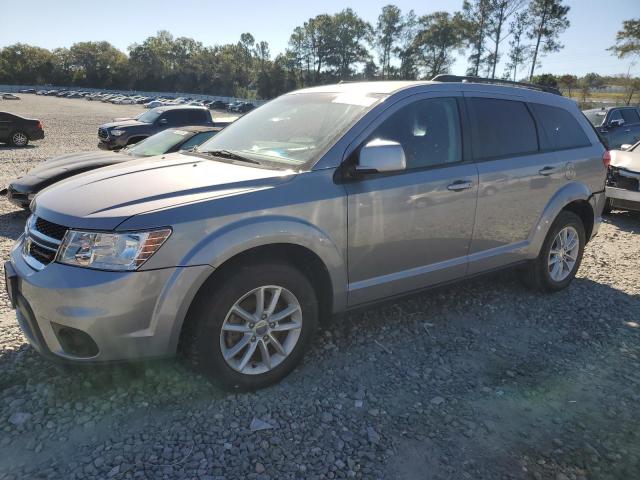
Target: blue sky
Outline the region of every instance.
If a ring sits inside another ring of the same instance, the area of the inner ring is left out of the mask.
[[[269,41],[272,54],[285,50],[292,29],[318,13],[333,13],[350,6],[363,18],[374,24],[383,5],[393,3],[405,11],[413,8],[419,16],[437,10],[455,11],[461,7],[462,0],[438,0],[433,2],[402,0],[391,2],[387,0],[327,0],[320,1],[292,0],[251,1],[247,0],[137,0],[110,2],[86,0],[64,0],[60,2],[29,0],[29,9],[19,14],[0,14],[0,46],[21,42],[52,48],[63,46],[67,47],[77,41],[107,40],[125,52],[130,43],[139,42],[161,29],[167,29],[176,36],[188,36],[209,45],[237,42],[242,32],[250,32],[259,40]],[[605,50],[614,42],[623,20],[640,16],[640,0],[566,0],[566,4],[571,6],[570,16],[571,26],[560,39],[566,45],[562,51],[543,58],[541,72],[583,74],[593,71],[603,74],[626,73],[630,62],[619,60]],[[466,67],[466,60],[459,58],[453,68],[453,73],[463,74]],[[640,76],[640,60],[632,69],[632,73]]]

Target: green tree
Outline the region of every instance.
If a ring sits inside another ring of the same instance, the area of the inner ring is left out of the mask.
[[[530,54],[530,46],[524,42],[526,33],[530,24],[529,16],[527,11],[521,11],[515,15],[509,27],[509,34],[511,38],[509,42],[510,49],[509,54],[509,60],[506,66],[505,74],[506,78],[516,81],[517,79],[518,67],[526,62]]]
[[[629,56],[634,57],[640,56],[640,17],[639,19],[624,20],[622,30],[618,31],[616,37],[616,44],[608,49],[620,58],[624,58]]]
[[[500,58],[500,46],[510,32],[505,35],[505,31],[510,18],[517,14],[522,8],[524,4],[524,0],[490,0],[490,6],[487,21],[487,39],[492,43],[492,48],[487,58],[487,61],[491,69],[490,77],[495,79],[497,65]]]
[[[486,52],[486,39],[491,9],[491,0],[464,0],[462,10],[462,36],[465,47],[470,49],[471,53],[468,59],[470,64],[467,70],[467,75],[479,76],[482,67],[486,61],[485,50]]]
[[[414,41],[417,35],[419,29],[418,18],[414,10],[410,10],[407,14],[403,16],[403,24],[401,36],[400,45],[395,48],[395,52],[400,60],[400,65],[398,73],[399,77],[403,79],[416,79],[418,74],[417,70],[415,49],[414,48]]]
[[[572,95],[572,90],[578,87],[578,80],[576,76],[570,74],[566,74],[561,76],[557,79],[558,81],[558,85],[563,89],[567,90],[568,96],[571,97]]]
[[[558,87],[558,81],[556,77],[552,74],[543,74],[534,76],[530,82],[538,85],[556,88]]]
[[[528,10],[528,14],[531,22],[528,32],[528,36],[534,43],[531,68],[529,78],[533,78],[535,69],[539,60],[539,55],[560,51],[564,46],[559,42],[558,37],[562,33],[570,26],[570,22],[567,17],[570,7],[562,4],[563,0],[531,0]]]
[[[348,79],[353,73],[353,67],[357,64],[364,64],[371,58],[367,47],[364,43],[371,43],[373,29],[369,23],[363,20],[351,9],[348,8],[336,14],[332,18],[333,27],[332,30],[332,37],[329,42],[331,46],[331,54],[327,60],[328,65],[333,66],[339,79]]]
[[[3,77],[0,77],[0,81],[19,84],[40,84],[45,83],[50,80],[54,65],[54,58],[51,52],[47,49],[20,43],[5,47],[0,50],[0,67]]]
[[[423,69],[425,78],[429,79],[439,74],[447,73],[454,60],[453,53],[463,47],[463,34],[460,19],[457,15],[452,16],[447,12],[436,12],[419,18],[420,29],[414,41],[414,50],[417,56],[418,63]]]
[[[379,54],[381,72],[382,78],[389,78],[392,55],[400,39],[404,25],[400,8],[394,5],[387,5],[383,7],[381,14],[378,17],[378,21],[375,30],[375,44]]]

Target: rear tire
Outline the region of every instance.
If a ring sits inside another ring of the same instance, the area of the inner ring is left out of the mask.
[[[527,265],[522,272],[524,282],[532,289],[543,292],[555,292],[566,288],[574,278],[580,266],[586,242],[586,236],[584,226],[580,217],[571,211],[561,211],[548,232],[538,257]]]
[[[29,142],[29,138],[27,134],[22,131],[17,130],[11,133],[9,140],[10,145],[18,147],[23,147],[27,146]]]
[[[313,336],[318,323],[319,311],[316,294],[307,277],[295,268],[285,263],[270,262],[241,265],[227,272],[223,272],[207,285],[194,306],[184,341],[188,356],[195,365],[224,387],[245,390],[254,390],[276,383],[292,371],[301,360]],[[289,309],[291,314],[280,318]]]

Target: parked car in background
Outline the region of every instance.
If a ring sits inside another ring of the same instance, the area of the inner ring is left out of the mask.
[[[230,387],[259,388],[278,381],[294,369],[313,340],[322,316],[501,268],[519,266],[529,285],[550,293],[568,287],[579,268],[585,245],[598,232],[604,201],[606,149],[573,100],[540,91],[537,86],[478,84],[476,79],[447,76],[432,82],[374,82],[328,85],[292,92],[253,110],[193,151],[137,160],[76,176],[42,191],[33,201],[33,212],[5,267],[9,295],[26,338],[45,356],[83,364],[164,356],[181,352],[197,361],[198,367]]]
[[[603,107],[599,109],[590,109],[583,112],[605,141],[610,149],[618,149],[624,144],[634,144],[640,140],[640,108],[631,106],[623,107]]]
[[[5,100],[20,100],[20,97],[11,93],[3,93],[2,95],[2,99]]]
[[[227,109],[228,105],[228,103],[218,100],[216,100],[209,103],[208,108],[213,109],[218,109],[223,110]]]
[[[190,150],[206,141],[222,129],[217,127],[187,126],[176,129],[168,129],[147,138],[135,144],[117,151],[101,151],[75,153],[52,158],[35,167],[24,175],[12,181],[6,189],[0,190],[0,195],[6,196],[7,200],[21,208],[28,209],[33,198],[39,191],[57,182],[75,175],[106,166],[117,164],[137,158],[155,156],[183,150]]]
[[[640,141],[633,145],[623,145],[620,150],[613,150],[610,152],[611,158],[607,179],[606,188],[606,193],[607,201],[605,207],[605,212],[608,213],[613,209],[631,210],[640,211]]]
[[[167,103],[159,100],[154,100],[144,104],[144,107],[147,108],[155,108],[167,105]]]
[[[99,148],[111,150],[121,148],[138,142],[152,135],[168,128],[190,125],[195,125],[211,127],[225,127],[230,122],[215,122],[209,110],[203,107],[191,106],[166,106],[152,109],[141,114],[135,119],[130,119],[108,123],[100,126],[98,132]]]
[[[29,141],[36,140],[44,139],[44,131],[42,123],[39,120],[26,118],[6,112],[0,112],[0,141],[13,146],[22,147],[28,145]]]
[[[36,89],[32,88],[27,88],[19,90],[19,93],[30,94],[34,94],[36,93]]]

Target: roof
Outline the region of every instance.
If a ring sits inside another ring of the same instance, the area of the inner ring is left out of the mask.
[[[312,87],[291,92],[287,95],[311,93],[333,93],[356,97],[382,95],[389,96],[403,91],[408,95],[413,91],[418,92],[428,90],[432,88],[442,91],[458,92],[463,91],[507,95],[518,98],[524,101],[537,101],[554,105],[564,105],[571,108],[577,105],[575,101],[567,97],[530,88],[523,85],[509,85],[484,82],[480,83],[471,81],[463,82],[439,81],[366,81],[364,82],[349,82]]]
[[[213,131],[217,132],[218,131],[222,130],[222,127],[200,126],[182,126],[178,127],[172,128],[172,130],[184,130],[190,132],[197,133]]]
[[[162,112],[170,110],[183,109],[187,109],[208,110],[207,108],[203,106],[191,105],[172,105],[170,106],[165,106],[157,107],[153,110],[157,110]]]

